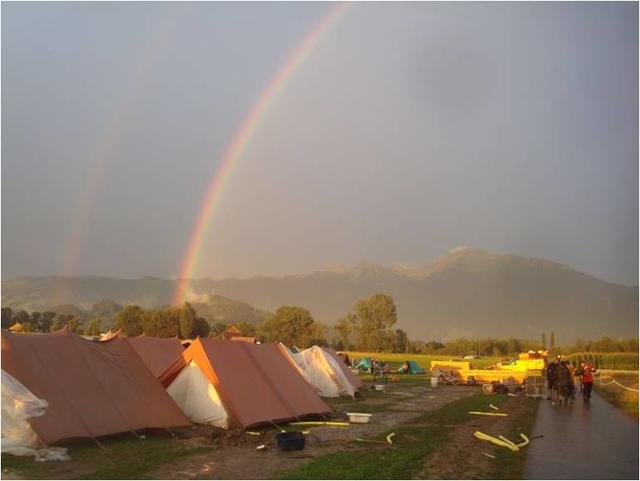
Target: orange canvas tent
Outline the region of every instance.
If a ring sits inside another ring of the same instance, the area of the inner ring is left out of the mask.
[[[184,352],[184,348],[180,341],[176,338],[157,338],[143,335],[125,338],[157,379],[176,361],[176,360]]]
[[[299,419],[306,416],[328,414],[331,410],[318,396],[311,385],[305,381],[278,344],[256,344],[199,338],[195,340],[182,356],[160,379],[189,416],[192,409],[203,419],[217,419],[214,424],[222,426],[232,425],[247,427],[273,422],[280,422]],[[185,391],[198,382],[184,382],[179,375],[188,375],[197,366],[198,377],[202,371],[208,384],[198,396]],[[218,403],[210,410],[210,415],[203,414],[206,410],[205,402]],[[172,387],[173,382],[181,384],[181,392],[176,392]],[[190,404],[184,407],[181,403]]]
[[[175,426],[190,425],[188,419],[135,352],[127,340],[120,338],[115,338],[107,342],[92,342],[72,333],[65,329],[56,332],[44,334],[21,334],[4,331],[1,340],[3,369],[19,381],[37,397],[47,401],[49,406],[45,414],[30,421],[35,433],[46,444],[73,438],[90,438],[151,428],[168,429]]]

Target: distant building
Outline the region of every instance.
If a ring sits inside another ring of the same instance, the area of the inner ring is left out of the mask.
[[[256,341],[255,337],[251,337],[243,336],[241,331],[235,325],[231,325],[221,334],[224,340],[242,341],[244,342],[255,343]]]

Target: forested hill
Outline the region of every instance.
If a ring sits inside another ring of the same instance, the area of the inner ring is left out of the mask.
[[[507,336],[538,339],[543,331],[554,331],[560,342],[569,342],[577,338],[596,338],[604,336],[638,336],[638,289],[606,282],[554,262],[469,249],[458,249],[422,267],[386,267],[373,264],[363,264],[351,269],[336,269],[303,276],[269,277],[217,280],[204,279],[192,281],[195,305],[213,293],[271,312],[281,305],[291,304],[307,308],[317,320],[332,323],[350,311],[355,301],[376,292],[383,292],[393,296],[398,309],[399,325],[414,339],[447,339],[464,336],[472,337]],[[133,280],[98,277],[44,278],[22,278],[3,281],[2,305],[31,311],[68,303],[85,309],[101,299],[112,299],[120,304],[135,303],[145,307],[157,307],[170,303],[174,293],[175,281],[147,277]]]

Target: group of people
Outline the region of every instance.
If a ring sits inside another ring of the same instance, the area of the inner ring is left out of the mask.
[[[578,379],[581,392],[585,401],[589,401],[591,397],[592,387],[594,378],[595,368],[585,361],[580,361],[577,367],[574,362],[566,360],[561,360],[560,356],[556,356],[552,362],[548,363],[546,370],[546,375],[548,386],[548,399],[556,401],[560,404],[569,402],[569,400],[575,400],[576,394],[576,384],[574,379]]]

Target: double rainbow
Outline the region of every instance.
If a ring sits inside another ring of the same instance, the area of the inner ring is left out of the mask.
[[[246,150],[260,122],[278,94],[319,42],[321,38],[342,15],[346,8],[347,3],[337,3],[312,29],[292,51],[282,66],[270,80],[261,93],[257,101],[249,111],[224,152],[220,165],[214,174],[208,186],[202,203],[183,258],[174,298],[176,305],[184,302],[189,286],[189,281],[193,274],[207,229],[211,218],[224,191],[225,182],[229,177],[238,161]]]

